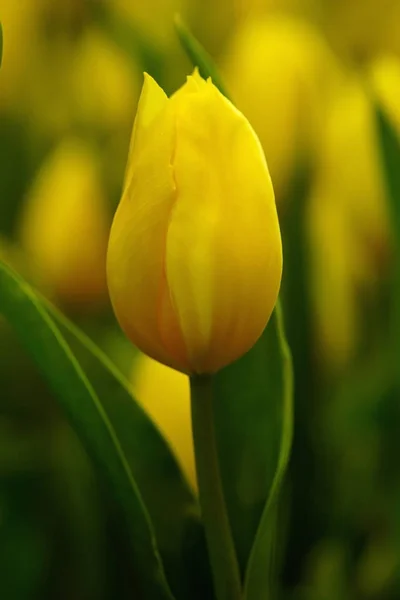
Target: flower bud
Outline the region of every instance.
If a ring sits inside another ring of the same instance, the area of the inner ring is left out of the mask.
[[[372,61],[363,79],[357,74],[350,74],[336,94],[331,99],[322,138],[319,169],[309,203],[309,231],[311,246],[311,271],[312,291],[320,354],[330,368],[343,370],[356,355],[362,341],[363,308],[360,298],[373,299],[382,277],[386,277],[388,260],[390,256],[390,215],[377,126],[375,102],[379,103],[396,131],[400,133],[400,111],[397,99],[400,94],[400,60],[392,55],[382,55]]]
[[[71,101],[75,118],[84,124],[99,128],[104,131],[111,131],[114,136],[120,131],[125,131],[132,118],[139,94],[139,69],[134,68],[132,62],[128,60],[115,44],[110,41],[105,34],[94,27],[90,27],[82,37],[74,55],[71,72]]]
[[[266,326],[276,301],[281,280],[282,260],[281,238],[272,185],[260,143],[245,117],[220,93],[210,80],[205,81],[196,73],[169,99],[150,76],[146,76],[134,127],[122,200],[115,216],[110,235],[107,264],[109,291],[117,318],[131,341],[152,358],[187,373],[207,373],[216,371],[238,358],[253,346]]]
[[[356,296],[356,284],[360,275],[357,271],[363,256],[359,238],[355,234],[354,228],[348,212],[338,200],[337,189],[325,180],[315,182],[309,201],[307,216],[308,233],[310,244],[310,294],[313,307],[313,316],[319,358],[327,370],[335,372],[344,369],[355,354],[359,337],[359,309]]]
[[[9,110],[16,112],[22,109],[23,103],[26,107],[27,90],[29,90],[30,76],[34,57],[38,54],[41,9],[36,0],[25,0],[21,2],[0,2],[1,21],[3,32],[3,54],[1,68],[0,111]],[[29,53],[25,49],[29,47]]]
[[[105,299],[107,290],[106,283],[105,263],[109,225],[107,204],[101,184],[95,156],[84,142],[74,138],[66,138],[47,159],[40,170],[28,194],[20,217],[19,236],[21,246],[30,262],[31,266],[49,295],[64,303],[76,305],[82,305]]]
[[[336,95],[332,97],[324,130],[320,159],[324,176],[328,182],[328,186],[336,190],[337,202],[341,204],[343,211],[351,215],[355,226],[355,234],[359,233],[375,247],[387,235],[387,215],[384,184],[379,157],[379,142],[376,132],[373,104],[360,78],[356,75],[349,78]]]
[[[387,117],[391,122],[396,131],[400,136],[400,108],[398,100],[400,92],[400,61],[399,57],[393,54],[382,54],[374,59],[369,66],[369,77],[371,82],[372,88],[381,107],[385,112]]]

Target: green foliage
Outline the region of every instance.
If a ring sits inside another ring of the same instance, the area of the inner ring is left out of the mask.
[[[175,18],[175,25],[176,31],[182,46],[193,64],[193,66],[198,68],[201,76],[205,79],[211,77],[214,84],[226,97],[229,97],[216,66],[215,66],[211,57],[204,48],[193,35],[188,28],[181,17],[178,14]]]
[[[389,212],[391,224],[392,241],[395,249],[395,257],[393,301],[391,308],[391,317],[393,352],[393,362],[392,367],[394,371],[396,382],[400,390],[400,377],[398,367],[398,362],[400,350],[400,140],[383,108],[376,104],[376,122],[380,144],[381,159],[384,172],[389,202]]]
[[[216,377],[216,395],[214,408],[222,474],[227,506],[245,587],[245,598],[257,599],[265,596],[276,576],[272,568],[277,501],[286,467],[290,449],[292,429],[292,375],[290,353],[283,333],[282,312],[278,304],[263,335],[253,348],[241,359],[221,372]]]
[[[76,343],[83,345],[85,353],[92,352],[91,367],[86,363],[87,372],[102,371],[95,384],[90,381],[43,303],[28,285],[5,264],[0,264],[0,309],[40,369],[100,472],[107,477],[125,520],[134,560],[134,573],[145,598],[173,598],[165,575],[152,521],[142,496],[141,485],[155,521],[171,576],[177,588],[191,585],[184,581],[185,568],[193,561],[186,577],[197,576],[195,553],[205,562],[200,549],[202,540],[195,503],[165,442],[149,419],[132,398],[117,371],[86,338],[59,316],[63,326],[71,331]],[[196,586],[189,592],[196,596]]]

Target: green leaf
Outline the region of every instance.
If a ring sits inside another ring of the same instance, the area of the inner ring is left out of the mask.
[[[385,178],[388,198],[392,238],[394,248],[393,279],[389,336],[391,338],[390,353],[387,361],[390,371],[392,386],[391,392],[380,398],[380,403],[379,407],[385,418],[381,422],[383,432],[382,441],[382,448],[385,454],[382,461],[385,465],[385,471],[392,474],[392,480],[398,482],[398,467],[394,458],[398,453],[398,438],[400,375],[399,365],[400,349],[400,139],[384,110],[376,101],[375,110],[376,122],[380,146],[382,165]],[[393,499],[388,510],[390,526],[394,543],[394,552],[398,554],[400,550],[400,487],[397,483],[392,494]]]
[[[206,80],[210,76],[214,84],[226,97],[229,97],[226,91],[221,78],[210,56],[190,31],[180,16],[178,14],[175,18],[175,25],[176,31],[182,46],[195,67],[198,67],[200,75]]]
[[[376,102],[376,110],[375,110],[377,130],[380,143],[381,158],[388,196],[390,220],[395,251],[394,272],[394,281],[393,300],[391,310],[391,331],[393,352],[392,355],[393,362],[392,367],[396,383],[400,387],[400,378],[398,366],[398,358],[400,355],[400,140],[396,131],[382,108]]]
[[[316,409],[320,404],[322,390],[320,373],[316,364],[314,327],[315,319],[310,293],[310,263],[309,210],[310,188],[313,177],[312,169],[306,157],[298,157],[284,200],[284,205],[288,208],[280,218],[284,252],[284,268],[280,295],[284,309],[286,336],[291,350],[295,385],[294,400],[294,431],[293,446],[288,477],[290,481],[290,500],[289,515],[286,534],[285,576],[293,581],[298,579],[306,566],[306,559],[319,535],[320,524],[323,518],[321,508],[324,504],[317,500],[325,497],[327,486],[319,477],[317,482],[314,474],[316,470],[324,468],[320,464],[320,458],[314,439],[314,428],[311,424],[316,420]],[[318,492],[310,497],[310,488]]]
[[[117,432],[119,441],[124,451],[153,523],[159,549],[170,585],[177,598],[212,598],[212,588],[204,534],[200,518],[198,504],[192,493],[166,443],[142,409],[133,399],[128,389],[128,384],[116,368],[93,342],[50,303],[45,305],[84,369],[101,401],[109,419]]]
[[[215,403],[214,407],[221,472],[228,511],[239,562],[245,579],[245,598],[253,600],[265,597],[267,589],[272,583],[268,565],[271,555],[276,516],[276,502],[289,456],[292,434],[292,371],[290,353],[284,337],[281,310],[278,304],[263,335],[253,348],[237,362],[217,374],[215,384]]]
[[[246,600],[258,600],[267,596],[272,582],[271,570],[267,567],[272,563],[277,514],[277,500],[288,461],[292,438],[292,415],[293,380],[291,356],[284,333],[281,307],[279,300],[269,323],[260,339],[245,356],[216,375],[214,379],[214,414],[221,475],[227,509],[239,564],[244,582]],[[208,54],[179,19],[176,24],[180,40],[189,57],[204,78],[210,77],[223,94],[227,95],[216,68]]]
[[[70,420],[89,454],[112,485],[114,494],[124,515],[135,562],[135,574],[144,598],[162,600],[171,600],[173,597],[166,580],[150,519],[125,454],[115,431],[94,389],[56,326],[30,287],[5,264],[0,263],[0,311],[11,325],[22,343],[36,362]]]
[[[396,241],[400,249],[400,141],[397,133],[382,108],[377,105],[375,110],[383,166],[389,199],[389,207],[393,222],[393,228]]]
[[[34,506],[31,495],[40,494],[39,485],[32,485],[32,481],[45,487],[45,478],[36,477],[33,481],[28,478],[20,479],[19,486],[8,483],[4,492],[4,486],[2,486],[0,500],[0,508],[2,516],[1,529],[0,558],[1,569],[0,586],[0,597],[12,600],[26,600],[30,598],[41,598],[49,564],[52,558],[49,551],[49,544],[43,524],[40,520],[40,515]]]
[[[70,549],[66,556],[62,554],[54,553],[63,564],[65,571],[73,573],[76,581],[75,587],[78,594],[86,600],[105,600],[109,574],[107,561],[104,514],[98,485],[88,457],[71,428],[62,421],[52,433],[48,451],[51,457],[52,466],[51,473],[51,501],[59,513],[63,528],[59,535],[63,538],[63,543]]]

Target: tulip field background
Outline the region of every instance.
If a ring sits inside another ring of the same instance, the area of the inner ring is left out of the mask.
[[[80,439],[85,417],[77,424],[51,389],[68,385],[56,369],[46,378],[42,373],[58,360],[54,353],[38,355],[46,336],[28,337],[41,313],[34,313],[25,281],[57,307],[54,317],[83,370],[106,398],[133,456],[149,455],[158,469],[148,473],[144,459],[138,477],[164,517],[164,548],[172,547],[179,504],[188,500],[169,485],[177,473],[154,432],[139,416],[142,438],[129,432],[129,402],[118,382],[76,332],[82,330],[123,373],[137,398],[167,438],[189,483],[188,499],[196,488],[190,427],[188,378],[144,358],[123,335],[110,308],[105,273],[105,260],[110,224],[120,197],[131,131],[145,70],[171,95],[194,69],[180,42],[175,23],[177,13],[210,55],[232,101],[245,114],[261,139],[272,177],[282,233],[284,262],[281,300],[294,371],[294,431],[290,462],[281,492],[273,542],[273,560],[265,564],[275,582],[270,600],[399,600],[400,590],[400,0],[42,0],[0,0],[3,52],[0,74],[0,260],[0,318],[0,598],[7,600],[126,600],[140,597],[127,528],[111,489]],[[184,553],[179,557],[196,586],[198,599],[212,598],[208,579]],[[279,394],[279,368],[270,362],[265,370],[277,374],[271,385],[271,394]],[[185,598],[185,584],[175,572],[177,600]],[[246,417],[255,433],[263,416],[256,412]],[[202,539],[194,519],[184,536]],[[267,447],[275,435],[271,425],[264,436]],[[228,437],[225,452],[236,452]]]

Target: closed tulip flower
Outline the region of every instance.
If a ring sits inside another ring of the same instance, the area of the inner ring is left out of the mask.
[[[139,69],[135,69],[133,65],[116,46],[108,39],[106,35],[94,27],[90,27],[82,38],[75,54],[71,76],[71,89],[72,101],[75,117],[82,122],[102,129],[112,131],[114,135],[123,130],[130,121],[139,96]],[[106,80],[108,85],[103,85]]]
[[[78,306],[91,306],[96,302],[100,303],[105,299],[107,291],[105,265],[109,225],[107,204],[101,184],[96,157],[85,143],[77,138],[72,137],[64,139],[49,156],[40,170],[28,194],[20,216],[19,233],[20,244],[30,262],[30,266],[49,295],[64,304]]]
[[[369,76],[370,84],[379,103],[399,135],[400,135],[400,108],[398,100],[400,92],[400,61],[399,57],[393,54],[382,54],[374,59],[369,66]]]
[[[386,277],[391,248],[389,204],[382,165],[374,104],[377,100],[396,131],[400,133],[400,111],[397,99],[400,93],[400,60],[392,55],[383,55],[374,59],[362,78],[352,73],[336,95],[332,97],[321,146],[320,167],[309,203],[309,232],[312,248],[311,272],[314,308],[321,354],[330,368],[345,368],[356,354],[362,341],[363,308],[360,298],[374,300],[381,286],[380,281]]]
[[[169,99],[151,77],[146,76],[135,122],[122,199],[115,216],[110,235],[107,265],[109,291],[116,315],[129,338],[143,351],[158,361],[190,374],[212,373],[238,358],[252,347],[266,326],[276,301],[281,280],[282,260],[281,240],[273,189],[264,155],[257,137],[246,119],[217,89],[210,80],[206,82],[196,73]]]

